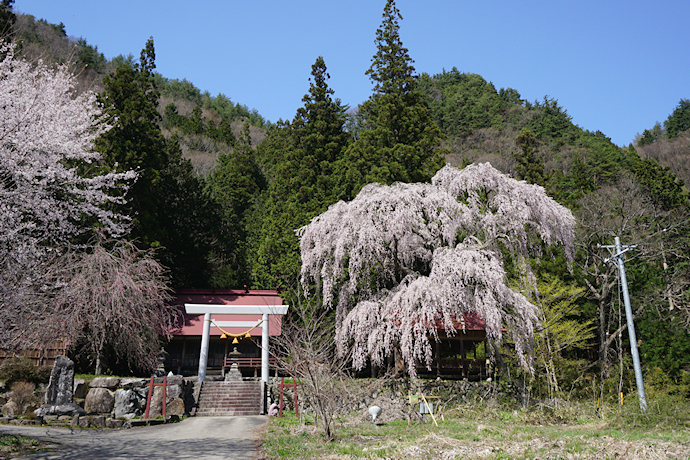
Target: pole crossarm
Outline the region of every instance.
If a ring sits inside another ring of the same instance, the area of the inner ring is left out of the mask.
[[[624,248],[618,252],[614,253],[613,251],[617,249],[615,245],[597,245],[598,248],[605,248],[609,251],[610,257],[604,260],[604,263],[608,263],[614,259],[622,256],[623,254],[631,249],[635,248],[639,245],[622,245],[621,248]]]

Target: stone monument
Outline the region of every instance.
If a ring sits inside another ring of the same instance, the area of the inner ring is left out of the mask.
[[[73,402],[74,372],[74,362],[65,356],[58,356],[53,367],[45,396],[45,403],[40,407],[34,411],[37,416],[42,417],[49,415],[85,415],[86,413],[82,408]]]
[[[226,374],[224,379],[225,381],[240,382],[243,380],[241,372],[238,367],[237,363],[233,363],[230,368],[230,369]]]

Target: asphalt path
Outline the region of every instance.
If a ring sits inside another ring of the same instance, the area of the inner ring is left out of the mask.
[[[22,435],[57,444],[59,447],[51,451],[27,456],[21,458],[42,459],[81,460],[96,459],[149,459],[168,458],[185,459],[189,458],[200,459],[222,458],[235,459],[251,459],[255,457],[259,444],[259,433],[268,421],[266,416],[236,416],[232,417],[190,417],[178,423],[123,429],[79,429],[4,425],[0,425],[0,433]]]

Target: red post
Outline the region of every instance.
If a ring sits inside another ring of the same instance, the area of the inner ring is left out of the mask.
[[[163,386],[162,414],[165,419],[167,408],[167,376],[163,377],[163,383],[154,383],[154,378],[155,377],[151,376],[150,383],[146,385],[149,386],[149,390],[147,399],[147,403],[145,413],[145,419],[149,419],[149,414],[153,391],[155,386]]]
[[[167,376],[163,376],[163,394],[162,409],[162,413],[164,420],[166,415],[167,399]]]
[[[279,385],[280,390],[279,413],[279,417],[282,417],[283,405],[283,396],[285,387],[292,387],[294,396],[294,404],[296,416],[299,416],[298,399],[297,387],[299,384],[296,378],[293,378],[293,384],[285,384],[284,382],[285,378],[283,376]]]
[[[284,377],[281,378],[281,383],[279,386],[280,390],[279,409],[279,417],[282,417],[283,405],[284,382]]]
[[[154,385],[154,378],[155,377],[151,376],[149,385],[149,390],[147,398],[147,403],[145,413],[145,419],[149,419],[149,412],[152,396]]]

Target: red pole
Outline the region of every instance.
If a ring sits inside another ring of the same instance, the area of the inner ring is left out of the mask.
[[[163,376],[163,392],[162,413],[164,420],[166,415],[167,397],[167,376]]]
[[[280,391],[279,410],[279,417],[282,417],[283,407],[283,402],[284,382],[284,377],[282,377],[281,382],[280,386],[279,384]]]
[[[294,403],[295,407],[296,417],[299,417],[298,398],[297,386],[298,386],[296,381],[295,379],[293,388],[294,394]]]
[[[145,419],[149,419],[149,412],[153,389],[154,387],[154,378],[152,375],[151,378],[149,386],[149,390],[147,400],[147,404],[145,412]]]

